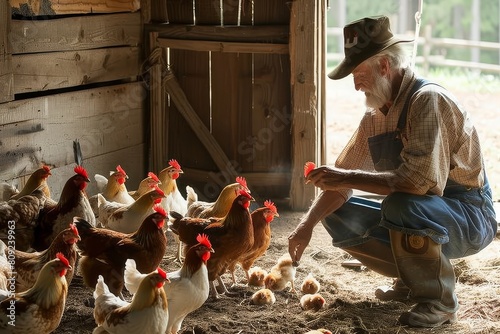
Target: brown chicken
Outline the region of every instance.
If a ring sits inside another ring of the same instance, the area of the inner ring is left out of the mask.
[[[126,233],[132,233],[137,231],[144,219],[153,212],[154,205],[159,203],[165,196],[162,190],[155,186],[154,189],[140,197],[140,198],[131,204],[126,205],[107,201],[99,193],[99,220],[103,227],[119,232]]]
[[[238,195],[240,190],[244,190],[250,194],[245,178],[241,177],[237,177],[235,183],[227,185],[221,192],[215,202],[198,201],[198,197],[193,188],[188,186],[186,187],[187,195],[187,211],[185,216],[189,217],[204,218],[222,218],[226,216],[232,205],[234,200]],[[176,259],[181,263],[182,253],[182,243],[178,241],[179,243]]]
[[[150,191],[154,188],[155,185],[157,185],[161,184],[161,182],[156,174],[152,172],[149,172],[147,177],[140,181],[139,185],[137,189],[138,190],[130,191],[129,190],[129,194],[136,200],[141,196],[146,193]]]
[[[82,166],[76,166],[74,169],[75,174],[66,181],[56,206],[48,210],[43,210],[39,217],[37,227],[35,232],[37,236],[34,248],[38,251],[47,249],[60,232],[65,229],[75,216],[81,217],[95,227],[96,221],[95,216],[90,206],[87,195],[85,191],[87,185],[90,181],[88,177],[87,172]]]
[[[248,251],[242,254],[238,259],[237,263],[239,263],[244,271],[248,282],[250,278],[249,275],[249,270],[257,259],[264,255],[270,244],[271,236],[271,232],[270,223],[275,217],[279,217],[275,204],[268,200],[264,202],[264,206],[255,210],[251,213],[254,236],[254,242],[252,248]],[[235,272],[236,264],[234,264],[227,269],[230,271],[234,284],[236,284]]]
[[[0,302],[0,332],[5,333],[12,333],[11,329],[15,328],[15,333],[28,333],[47,334],[52,332],[59,326],[65,306],[68,288],[65,276],[66,271],[71,268],[68,260],[61,254],[57,254],[56,258],[46,263],[43,267],[33,287],[26,291],[14,294]],[[15,305],[15,317],[9,317],[11,314],[12,305]]]
[[[10,246],[9,242],[19,250],[27,251],[34,248],[35,238],[35,233],[38,217],[46,202],[46,198],[41,190],[36,190],[30,195],[22,196],[19,200],[12,200],[0,202],[0,239]]]
[[[160,206],[155,206],[154,212],[145,218],[140,227],[135,233],[127,234],[103,228],[94,228],[84,220],[79,218],[75,219],[75,223],[79,231],[81,239],[77,244],[82,256],[79,263],[79,268],[85,284],[91,288],[95,287],[98,276],[102,275],[107,283],[111,292],[120,297],[124,283],[124,275],[125,263],[127,259],[134,259],[137,264],[137,269],[142,273],[148,273],[155,269],[160,263],[166,251],[167,241],[163,228],[166,216],[166,212]]]
[[[60,232],[58,236],[54,239],[49,248],[41,252],[33,252],[31,253],[15,250],[16,292],[26,291],[34,285],[39,274],[44,264],[55,258],[58,253],[62,253],[69,262],[71,269],[67,270],[65,275],[68,286],[70,285],[74,274],[74,269],[78,254],[76,249],[75,244],[80,239],[78,231],[75,224],[71,223],[68,228]]]
[[[34,171],[29,177],[22,189],[20,191],[14,186],[5,182],[0,183],[0,201],[6,201],[12,199],[18,199],[25,195],[31,194],[34,190],[38,189],[42,190],[47,198],[51,197],[50,189],[47,184],[46,179],[51,175],[50,171],[50,167],[43,165],[43,166]]]
[[[192,221],[187,217],[180,219],[174,219],[171,226],[172,231],[178,235],[180,240],[189,247],[197,243],[196,238],[198,234],[206,234],[211,241],[214,253],[208,262],[207,266],[212,296],[219,298],[220,296],[215,287],[216,278],[225,293],[230,294],[220,277],[233,262],[237,261],[239,255],[247,251],[252,247],[254,240],[252,223],[249,209],[250,201],[255,200],[245,191],[241,189],[240,193],[233,202],[231,208],[226,216],[218,222],[210,223],[201,219]]]
[[[192,217],[207,218],[214,217],[221,218],[226,215],[233,204],[234,200],[239,194],[240,190],[244,190],[248,193],[251,193],[247,186],[246,181],[244,177],[237,177],[235,182],[224,187],[215,202],[196,201],[197,197],[192,188],[187,188],[188,196],[188,210],[185,216]]]
[[[38,189],[42,190],[45,196],[50,199],[51,197],[51,192],[47,182],[48,177],[51,176],[50,167],[45,165],[36,170],[32,173],[19,193],[12,196],[11,199],[18,199],[23,196],[31,194],[34,190]]]

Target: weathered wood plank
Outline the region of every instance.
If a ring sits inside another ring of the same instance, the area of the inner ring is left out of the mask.
[[[251,151],[249,145],[244,146],[244,150],[253,162],[253,171],[271,171],[290,172],[291,166],[291,145],[290,136],[291,120],[290,89],[289,85],[290,79],[290,64],[289,57],[282,55],[254,55],[254,78],[252,123],[254,144]]]
[[[158,32],[159,37],[170,39],[193,40],[218,41],[232,42],[288,44],[289,34],[289,25],[279,25],[239,26],[200,26],[196,25],[162,24],[145,25],[145,30]]]
[[[155,2],[159,2],[166,1],[166,14],[159,10],[158,14],[153,12],[153,22],[164,22],[165,16],[167,17],[169,23],[186,24],[195,24],[194,16],[193,1],[179,0],[154,0]],[[162,8],[157,5],[157,8]]]
[[[10,9],[8,1],[1,1],[0,4],[0,103],[10,101],[14,99],[13,90],[13,73],[11,59],[12,61],[12,52],[9,39],[10,21]]]
[[[288,54],[289,50],[288,45],[283,44],[263,43],[249,43],[229,42],[207,41],[178,40],[172,39],[158,38],[158,44],[163,47],[169,47],[174,49],[178,49],[196,51],[202,51],[206,52],[210,51],[215,52],[244,53],[260,53],[283,54]]]
[[[107,13],[126,12],[134,12],[140,9],[140,0],[86,0],[76,1],[54,0],[10,0],[10,4],[12,8],[12,13],[24,16],[52,15],[73,14]]]
[[[36,54],[13,55],[14,79],[14,94],[43,91],[78,86],[88,84],[132,78],[140,74],[140,55],[142,51],[137,47],[121,47],[115,48]]]
[[[141,21],[140,13],[125,13],[121,14],[116,14],[92,16],[80,16],[48,20],[12,20],[11,35],[12,50],[14,54],[50,52],[91,49],[119,46],[137,46],[142,42]]]
[[[53,166],[67,165],[74,162],[73,141],[78,138],[85,159],[144,144],[144,120],[143,103],[146,97],[142,83],[131,83],[68,93],[56,94],[43,97],[10,102],[0,105],[0,131],[1,135],[0,156],[0,180],[7,180],[22,174],[23,170],[35,170],[41,162]]]
[[[245,53],[237,54],[230,54],[217,52],[213,52],[211,65],[212,77],[212,115],[213,121],[212,134],[231,161],[240,169],[246,171],[252,170],[252,162],[251,157],[248,157],[242,149],[242,145],[249,141],[252,146],[252,130],[252,54]]]
[[[187,98],[176,79],[173,73],[168,73],[165,78],[164,83],[166,90],[179,111],[187,121],[190,126],[203,144],[210,153],[219,170],[226,170],[229,175],[236,177],[237,173],[232,167],[227,156],[216,141],[215,141],[210,132],[205,126],[190,104]]]
[[[85,167],[89,175],[91,181],[87,186],[86,191],[89,196],[98,193],[94,176],[97,173],[103,175],[109,175],[109,171],[114,170],[118,164],[127,172],[128,178],[126,185],[128,190],[135,190],[140,182],[145,176],[147,172],[143,164],[137,162],[144,161],[145,145],[141,144],[111,152],[98,156],[85,159],[83,166]],[[52,165],[51,172],[52,176],[49,177],[48,182],[51,192],[52,198],[58,201],[65,183],[74,173],[75,162],[70,164],[53,167]],[[31,174],[38,166],[30,166],[20,172],[23,173],[10,178],[1,180],[13,185],[18,189],[22,188]],[[125,159],[122,157],[133,157],[133,159]]]
[[[319,158],[318,137],[318,107],[317,74],[317,61],[318,39],[316,35],[316,27],[317,21],[316,8],[322,4],[305,0],[297,0],[291,3],[292,8],[290,24],[290,48],[291,70],[292,112],[292,145],[293,149],[292,158],[292,181],[290,193],[290,207],[295,210],[304,210],[308,208],[315,195],[315,187],[303,183],[303,167],[305,162],[310,161],[317,162]]]
[[[170,49],[170,60],[171,68],[179,84],[189,103],[202,123],[207,129],[211,129],[210,85],[209,64],[209,53]],[[171,158],[176,158],[183,167],[189,166],[207,170],[217,170],[217,166],[202,142],[198,137],[194,129],[190,127],[189,123],[182,114],[181,110],[175,103],[171,103],[169,107],[170,114],[168,121],[169,147],[169,154]],[[189,176],[185,174],[183,178]]]

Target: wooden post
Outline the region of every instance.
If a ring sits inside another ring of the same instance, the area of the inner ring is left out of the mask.
[[[319,164],[319,133],[320,129],[318,119],[319,111],[318,90],[319,74],[318,67],[318,58],[321,58],[320,52],[318,33],[316,29],[318,23],[317,8],[323,1],[294,0],[291,5],[290,36],[291,82],[292,110],[292,177],[290,195],[290,207],[294,210],[303,210],[309,207],[315,195],[315,187],[304,183],[303,168],[306,161],[313,161]]]
[[[163,117],[165,104],[162,83],[162,49],[157,46],[157,41],[158,33],[152,32],[149,36],[150,55],[148,60],[150,64],[149,74],[150,74],[149,80],[150,112],[150,131],[149,168],[153,171],[158,172],[165,167],[164,158],[168,153],[167,131],[168,127],[165,118]]]
[[[13,80],[12,57],[12,52],[9,40],[11,13],[11,9],[8,1],[0,1],[0,103],[14,100],[13,89]]]

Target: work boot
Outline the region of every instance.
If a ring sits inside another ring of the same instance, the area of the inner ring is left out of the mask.
[[[437,308],[435,304],[429,303],[418,303],[408,312],[403,313],[398,320],[400,324],[409,326],[414,327],[433,327],[448,323],[455,323],[457,320],[456,312],[449,312],[443,311]]]
[[[402,314],[399,319],[400,324],[415,327],[435,327],[456,320],[456,312],[458,308],[458,302],[454,291],[455,287],[455,277],[452,265],[441,250],[441,246],[428,237],[422,236],[405,234],[398,231],[390,230],[391,244],[400,279],[410,290],[410,298],[418,303],[410,311]]]
[[[375,291],[375,295],[379,300],[386,301],[401,301],[403,302],[411,300],[409,299],[410,289],[405,285],[401,279],[397,278],[394,282],[392,286],[382,286],[378,287]]]

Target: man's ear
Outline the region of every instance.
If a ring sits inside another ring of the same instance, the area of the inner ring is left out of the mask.
[[[386,76],[390,71],[390,66],[389,61],[387,57],[381,57],[379,60],[380,69],[380,73],[382,76]]]

